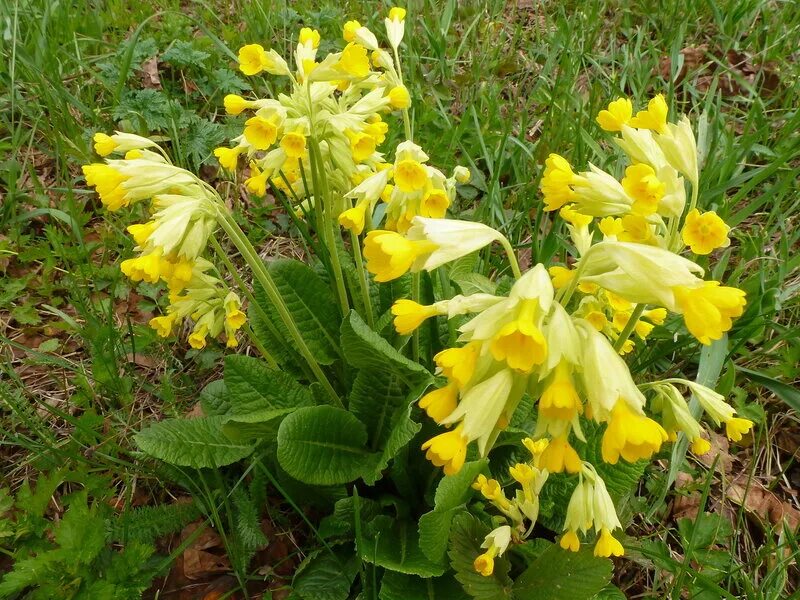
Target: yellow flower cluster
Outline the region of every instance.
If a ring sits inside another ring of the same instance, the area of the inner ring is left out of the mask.
[[[459,166],[449,179],[427,163],[428,157],[410,138],[408,110],[411,105],[411,96],[403,81],[398,49],[404,34],[405,9],[394,7],[384,21],[389,49],[382,48],[374,34],[357,21],[347,21],[343,27],[344,49],[318,60],[317,53],[321,38],[318,31],[307,28],[301,29],[294,55],[294,69],[273,50],[266,50],[258,44],[246,45],[239,50],[240,71],[250,76],[264,72],[288,77],[291,88],[290,93],[277,95],[277,99],[246,99],[237,95],[227,95],[224,100],[226,111],[233,116],[251,110],[254,114],[246,120],[242,135],[234,139],[234,146],[217,148],[214,152],[224,169],[235,172],[241,155],[249,161],[249,176],[245,181],[248,192],[263,197],[271,183],[296,203],[297,216],[303,216],[316,205],[315,196],[327,195],[331,205],[327,210],[345,228],[358,235],[373,224],[373,212],[379,200],[387,203],[385,229],[405,233],[416,215],[441,219],[455,196],[455,182],[465,183],[470,179],[468,170]],[[384,143],[389,127],[382,117],[391,111],[401,111],[406,125],[406,141],[398,145],[393,163],[387,162],[379,147]],[[317,161],[318,173],[312,173],[311,160]]]
[[[514,540],[524,539],[538,517],[538,494],[550,473],[570,473],[579,479],[569,505],[561,546],[577,551],[581,535],[595,529],[595,555],[622,555],[623,547],[611,532],[621,527],[602,478],[573,446],[573,440],[586,441],[582,426],[588,419],[604,426],[601,442],[601,460],[611,465],[650,459],[681,431],[698,455],[710,449],[701,424],[692,414],[678,385],[695,395],[712,424],[724,424],[730,440],[740,440],[753,426],[712,390],[691,381],[668,379],[637,385],[621,355],[633,350],[632,333],[643,341],[673,313],[682,315],[688,331],[704,344],[720,338],[744,310],[744,291],[702,279],[703,268],[679,254],[687,244],[696,255],[727,245],[728,228],[714,212],[701,213],[696,209],[698,172],[694,135],[685,115],[676,125],[668,122],[664,97],[658,96],[634,117],[630,100],[615,100],[597,119],[604,128],[622,134],[616,141],[631,161],[621,181],[590,164],[590,171],[576,174],[566,160],[556,154],[548,157],[541,186],[547,210],[560,210],[578,254],[574,267],[536,265],[520,274],[509,243],[501,234],[479,223],[413,216],[406,231],[370,231],[363,242],[367,266],[377,281],[390,281],[410,271],[430,270],[498,241],[509,255],[516,278],[507,297],[482,293],[450,298],[426,306],[412,299],[399,299],[392,308],[395,328],[402,335],[412,334],[427,318],[472,315],[458,327],[460,345],[440,351],[433,359],[446,384],[423,395],[418,405],[438,424],[448,429],[421,445],[429,460],[449,475],[459,472],[474,441],[479,454],[485,457],[527,393],[537,404],[536,427],[527,443],[533,459],[513,466],[510,475],[522,487],[509,499],[496,480],[480,476],[474,487],[502,514],[511,529],[491,532],[474,566],[483,575],[491,574],[494,560]],[[417,163],[394,167],[395,188],[421,186],[424,176]],[[692,204],[686,209],[685,179],[692,185]]]
[[[221,202],[215,192],[193,174],[171,164],[162,149],[150,139],[119,132],[110,136],[99,132],[94,138],[96,152],[102,156],[124,154],[124,158],[110,158],[104,162],[85,165],[83,169],[87,184],[95,188],[102,202],[109,210],[114,211],[143,200],[149,200],[149,221],[129,225],[127,229],[133,239],[137,256],[121,261],[121,271],[134,282],[165,283],[168,289],[170,302],[166,315],[153,318],[149,323],[161,337],[168,337],[179,323],[188,317],[195,323],[188,343],[194,348],[204,348],[208,336],[215,338],[224,331],[229,348],[237,345],[236,333],[246,321],[238,296],[228,290],[221,278],[208,274],[214,265],[201,257],[217,224]]]

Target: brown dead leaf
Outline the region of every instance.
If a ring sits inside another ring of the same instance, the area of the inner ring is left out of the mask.
[[[227,557],[217,555],[203,550],[199,550],[192,548],[188,548],[183,555],[183,565],[185,577],[191,580],[197,580],[206,578],[209,574],[226,572],[230,570],[230,564]]]
[[[185,414],[185,418],[190,419],[198,418],[205,416],[201,403],[197,402],[190,411]]]
[[[711,448],[708,453],[698,456],[698,460],[710,468],[717,460],[717,470],[726,474],[731,472],[734,460],[729,451],[729,443],[726,437],[713,431],[708,431],[708,439],[711,445]]]
[[[740,474],[727,486],[726,497],[733,502],[743,507],[747,512],[756,517],[763,523],[768,523],[772,525],[779,525],[785,522],[792,531],[796,531],[800,525],[800,511],[781,499],[763,485],[760,481],[751,478],[746,474]]]
[[[159,75],[158,66],[158,60],[156,55],[142,64],[141,72],[142,76],[142,88],[149,89],[161,90],[162,88]]]
[[[699,510],[701,499],[701,495],[699,491],[695,491],[687,494],[676,494],[672,504],[671,514],[674,520],[676,521],[682,518],[696,519]],[[678,472],[675,483],[675,487],[676,491],[690,487],[694,482],[692,476],[683,472]]]

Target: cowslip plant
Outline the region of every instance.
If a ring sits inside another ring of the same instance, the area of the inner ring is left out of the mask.
[[[699,164],[692,125],[686,115],[671,123],[665,99],[659,94],[634,116],[630,98],[615,99],[596,119],[629,162],[621,178],[592,165],[577,174],[561,155],[549,155],[540,184],[545,208],[564,219],[575,255],[570,264],[534,265],[523,272],[510,240],[487,224],[448,217],[459,185],[470,181],[469,170],[457,166],[448,178],[414,140],[400,56],[406,12],[394,7],[385,20],[387,47],[356,20],[343,25],[344,48],[318,60],[320,33],[307,27],[299,32],[292,66],[274,51],[253,43],[239,49],[239,67],[246,76],[272,75],[285,91],[269,98],[225,97],[225,109],[231,116],[246,113],[242,134],[213,153],[235,178],[241,162],[250,170],[243,183],[254,197],[270,193],[287,207],[314,254],[307,264],[282,258],[263,262],[216,189],[170,162],[166,151],[149,139],[125,133],[95,136],[95,150],[102,156],[124,156],[84,167],[86,178],[111,212],[149,199],[146,221],[128,226],[138,255],[120,264],[131,280],[165,284],[169,306],[149,324],[166,338],[184,321],[192,322],[188,343],[199,350],[214,338],[235,349],[242,331],[263,358],[231,355],[225,359],[224,378],[202,391],[203,418],[166,420],[141,431],[136,440],[146,453],[179,466],[216,468],[245,460],[284,481],[303,482],[310,497],[332,509],[318,529],[330,554],[313,554],[294,579],[298,596],[313,598],[314,572],[348,560],[330,546],[347,549],[380,571],[359,581],[365,594],[381,575],[381,597],[419,585],[415,577],[434,578],[427,591],[445,597],[523,597],[535,587],[544,597],[590,598],[604,587],[611,573],[607,557],[624,555],[615,501],[631,493],[647,462],[682,435],[696,455],[709,451],[700,412],[736,442],[754,426],[710,388],[686,379],[631,372],[625,359],[674,313],[702,345],[721,340],[746,307],[743,291],[704,279],[705,270],[692,258],[728,245],[729,228],[715,213],[698,210]],[[458,270],[493,272],[495,242],[501,247],[512,272],[478,291],[459,285]],[[344,567],[329,585],[348,598],[356,572]],[[403,139],[392,149],[383,149],[393,114],[402,122]],[[253,281],[236,268],[225,244],[236,247]],[[537,524],[560,534],[552,545]]]

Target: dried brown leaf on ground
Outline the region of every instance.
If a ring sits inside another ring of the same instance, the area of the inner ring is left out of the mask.
[[[758,480],[750,477],[747,473],[741,473],[730,482],[725,491],[726,498],[738,505],[743,507],[747,513],[757,518],[762,524],[779,525],[785,522],[792,531],[797,531],[800,526],[800,511],[781,499]]]
[[[158,64],[158,58],[155,56],[142,63],[141,76],[142,88],[149,89],[161,90],[162,88],[159,75]]]
[[[190,580],[196,580],[203,579],[212,574],[230,571],[230,562],[224,554],[217,554],[211,551],[224,552],[222,541],[219,535],[212,529],[206,528],[191,544],[184,552],[181,558],[183,565],[183,575]],[[198,523],[193,523],[185,527],[181,535],[182,540],[186,539],[202,525]]]

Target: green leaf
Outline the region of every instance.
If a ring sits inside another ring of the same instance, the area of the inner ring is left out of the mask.
[[[409,405],[404,411],[397,413],[395,421],[373,471],[370,473],[364,473],[364,481],[370,485],[382,477],[382,472],[388,465],[391,460],[396,457],[399,451],[409,443],[420,430],[422,426],[410,419],[411,406]]]
[[[432,376],[429,371],[419,364],[405,357],[380,336],[369,328],[355,311],[351,311],[347,318],[342,322],[341,333],[341,344],[346,360],[354,367],[373,372],[385,372],[395,375],[410,388],[416,388],[432,381]]]
[[[480,547],[490,529],[473,516],[467,512],[462,512],[453,519],[448,555],[457,580],[461,583],[464,590],[472,597],[481,600],[506,600],[511,598],[512,581],[508,574],[510,565],[506,557],[495,558],[494,572],[491,576],[485,577],[475,571],[473,565],[475,558],[485,550]]]
[[[445,567],[430,560],[423,554],[419,546],[419,540],[416,523],[412,521],[393,519],[385,515],[380,515],[363,528],[362,535],[357,539],[358,553],[362,560],[381,566],[392,571],[424,577],[434,577],[444,574]]]
[[[378,456],[366,449],[367,435],[365,426],[354,416],[346,410],[330,406],[301,407],[283,420],[278,432],[278,460],[283,469],[291,476],[305,483],[317,485],[329,485],[346,483],[354,480],[374,469]]]
[[[212,416],[192,419],[171,419],[156,423],[136,434],[134,439],[141,450],[154,457],[173,465],[198,468],[211,467],[220,467],[237,461],[251,454],[254,448],[253,442],[232,440],[223,432],[222,427],[225,417],[219,416]]]
[[[540,557],[530,565],[514,584],[513,591],[514,597],[521,600],[588,600],[603,589],[609,581],[614,567],[609,559],[595,557],[590,549],[584,547],[577,553],[565,550],[557,545],[553,545],[542,553]]]
[[[468,600],[469,596],[467,596],[456,580],[452,576],[446,575],[440,577],[424,579],[416,576],[403,574],[387,570],[382,577],[379,596],[380,600],[415,600],[419,599],[432,600]]]
[[[472,494],[471,486],[478,474],[486,469],[487,463],[486,458],[478,461],[465,463],[461,470],[457,474],[443,477],[438,484],[435,495],[435,509],[421,516],[419,522],[420,547],[429,559],[439,562],[445,555],[450,534],[452,521]]]
[[[754,382],[762,385],[771,391],[788,406],[795,411],[800,413],[800,390],[763,373],[740,367],[737,367],[738,371],[747,375],[750,380]]]
[[[594,596],[593,595],[593,600],[626,600],[625,594],[617,587],[609,583],[606,587]]]
[[[332,363],[339,357],[338,334],[340,319],[336,301],[330,288],[310,266],[296,260],[282,259],[269,263],[269,271],[282,298],[293,320],[317,362],[327,365]],[[285,332],[284,323],[277,321],[279,328]],[[283,341],[291,339],[286,331]]]
[[[355,378],[349,398],[348,409],[366,426],[371,447],[376,449],[384,446],[392,431],[396,413],[406,405],[406,389],[399,377],[393,373],[385,371],[360,370]]]
[[[609,491],[613,495],[620,497],[628,493],[635,488],[647,465],[647,461],[638,461],[632,464],[621,459],[616,465],[611,465],[603,461],[601,447],[603,434],[605,430],[605,426],[597,424],[592,421],[584,420],[581,425],[586,438],[586,444],[575,439],[574,446],[584,460],[594,465],[598,473],[603,479]]]
[[[259,422],[258,414],[266,413],[270,419],[270,414],[277,410],[313,405],[313,396],[308,388],[299,384],[290,374],[270,368],[263,360],[241,355],[230,355],[225,358],[224,379],[231,408],[228,414],[232,420],[244,422]]]
[[[230,398],[224,380],[219,380],[213,381],[206,385],[200,393],[200,401],[204,415],[210,416],[223,415],[231,410]]]
[[[301,564],[294,577],[292,586],[294,591],[305,600],[345,600],[349,597],[350,589],[358,569],[356,558],[352,550],[352,545],[335,549],[333,552],[326,550],[320,550],[313,554]]]

